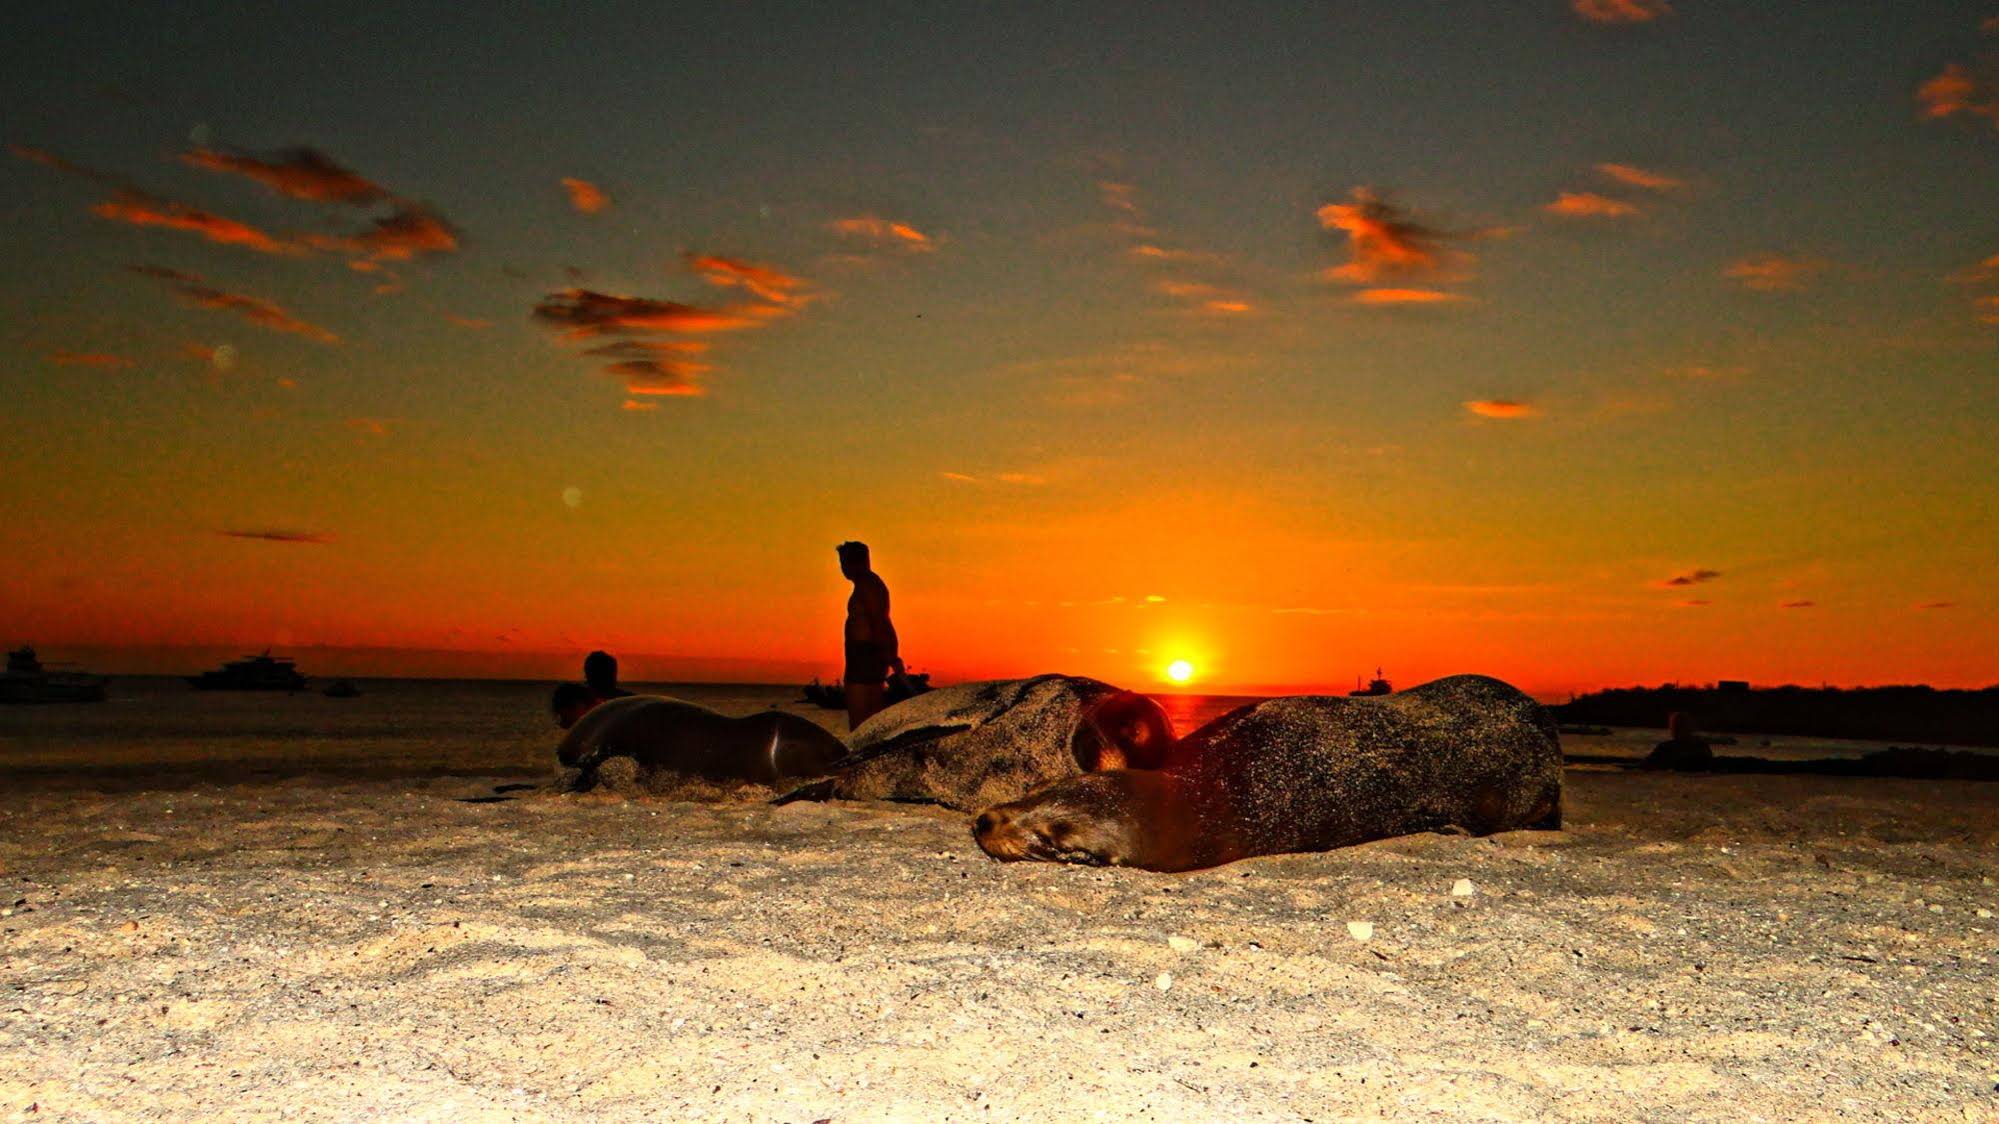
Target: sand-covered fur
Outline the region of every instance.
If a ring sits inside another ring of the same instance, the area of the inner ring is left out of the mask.
[[[814,798],[883,799],[933,802],[968,812],[1018,798],[1053,781],[1095,769],[1160,764],[1171,741],[1170,723],[1155,702],[1094,679],[1046,674],[1029,679],[976,682],[937,689],[893,705],[864,722],[850,737],[851,756],[835,765],[836,777],[811,791]]]
[[[1413,832],[1454,827],[1475,835],[1559,822],[1563,762],[1553,720],[1531,697],[1493,678],[1465,675],[1439,680],[1397,695],[1362,698],[1326,696],[1277,698],[1229,712],[1176,744],[1163,771],[1112,771],[1075,777],[982,813],[974,828],[982,847],[995,857],[1135,866],[1158,870],[1191,870],[1254,855],[1323,850]]]

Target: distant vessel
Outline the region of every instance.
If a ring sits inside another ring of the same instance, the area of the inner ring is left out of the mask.
[[[357,685],[348,679],[338,679],[327,685],[322,692],[326,697],[335,698],[352,698],[357,697],[362,693]]]
[[[1393,687],[1390,681],[1384,678],[1382,668],[1377,668],[1375,677],[1368,681],[1365,687],[1358,687],[1349,693],[1350,697],[1369,697],[1387,695],[1393,693]]]
[[[210,690],[273,691],[298,691],[306,686],[307,678],[296,671],[293,660],[286,658],[273,658],[267,652],[226,663],[222,668],[186,678],[195,689]]]
[[[40,662],[31,646],[24,646],[8,653],[4,675],[0,675],[0,703],[48,703],[101,701],[106,697],[107,677],[73,670],[49,670]]]
[[[816,677],[802,689],[803,701],[828,709],[840,710],[846,707],[845,685],[841,682],[823,683]],[[910,673],[890,677],[883,698],[890,703],[899,702],[932,689],[929,673]]]

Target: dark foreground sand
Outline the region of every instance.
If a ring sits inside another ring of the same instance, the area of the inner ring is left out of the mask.
[[[1999,891],[1993,884],[1999,786],[1787,777],[1681,777],[1570,769],[1569,831],[1480,839],[1416,836],[1324,855],[1263,858],[1192,876],[991,863],[971,845],[964,818],[932,809],[857,805],[712,805],[534,794],[504,803],[461,803],[509,778],[342,782],[311,778],[121,794],[14,785],[0,795],[0,1112],[8,1119],[794,1120],[1991,1120],[1999,1118]]]

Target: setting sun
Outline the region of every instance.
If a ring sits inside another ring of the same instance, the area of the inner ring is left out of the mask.
[[[1195,669],[1191,662],[1183,659],[1171,662],[1165,669],[1165,677],[1174,684],[1186,684],[1194,677]]]

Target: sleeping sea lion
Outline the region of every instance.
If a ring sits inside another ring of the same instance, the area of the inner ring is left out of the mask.
[[[639,787],[663,787],[680,778],[777,786],[825,774],[829,765],[846,754],[846,746],[830,732],[799,716],[773,710],[745,717],[729,717],[696,704],[664,696],[634,695],[601,702],[576,722],[556,749],[559,763],[578,772],[572,787],[578,791],[598,786],[600,769],[608,761],[627,757],[636,765]]]
[[[1496,679],[1464,674],[1382,697],[1291,697],[1245,706],[1210,722],[1174,746],[1163,769],[1116,770],[1068,778],[1016,801],[987,809],[975,820],[974,838],[994,858],[1131,866],[1167,872],[1205,868],[1256,855],[1319,851],[1402,834],[1453,828],[1480,835],[1532,826],[1559,827],[1562,760],[1554,721],[1531,697]]]
[[[975,682],[933,690],[893,705],[870,718],[850,735],[851,753],[831,766],[832,777],[780,797],[780,803],[798,799],[879,799],[932,802],[967,811],[1017,799],[1051,782],[1086,772],[1120,768],[1143,769],[1162,765],[1173,735],[1170,721],[1154,700],[1093,679],[1045,674],[1031,679]]]

